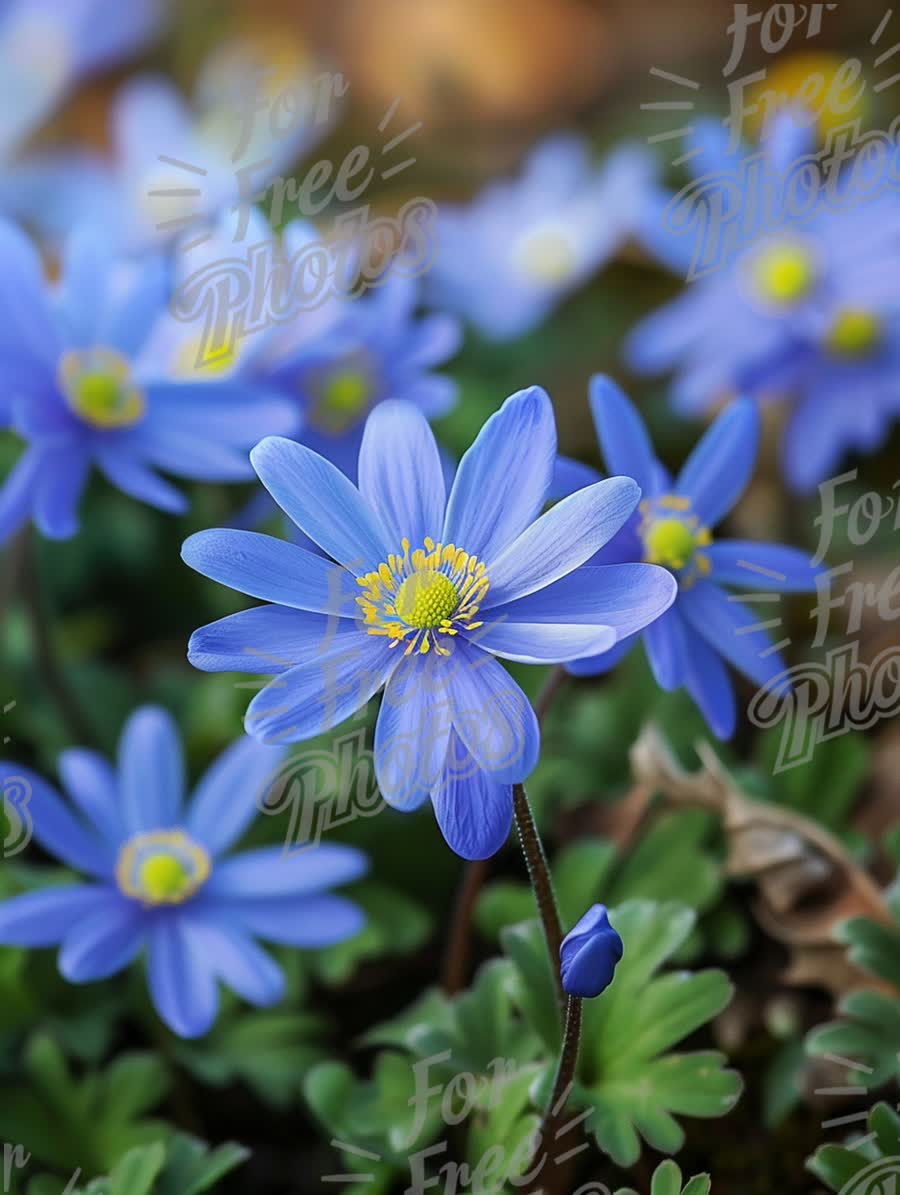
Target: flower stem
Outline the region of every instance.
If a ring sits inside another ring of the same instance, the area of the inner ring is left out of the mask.
[[[97,739],[69,685],[55,648],[45,597],[41,584],[35,555],[33,539],[29,536],[22,540],[21,577],[23,597],[30,626],[33,649],[39,671],[50,695],[57,707],[62,720],[76,745],[97,747]]]
[[[569,995],[567,1004],[564,1036],[553,1088],[542,1119],[539,1135],[539,1151],[534,1160],[538,1163],[537,1169],[531,1172],[541,1175],[539,1185],[533,1188],[534,1192],[554,1190],[558,1184],[553,1181],[554,1173],[559,1171],[563,1162],[571,1156],[564,1142],[554,1146],[555,1142],[565,1134],[566,1126],[562,1123],[566,1106],[575,1078],[581,1036],[582,1016],[582,1001],[580,997]],[[558,1160],[551,1156],[551,1150],[560,1156]],[[544,1170],[549,1162],[550,1168],[549,1176]]]
[[[561,982],[559,953],[563,934],[550,871],[542,842],[535,823],[531,807],[523,785],[516,783],[513,787],[514,812],[517,828],[543,929],[553,975],[561,1007],[565,1000]]]
[[[490,860],[475,860],[465,864],[463,875],[457,895],[443,967],[442,985],[447,995],[456,995],[465,985],[469,963],[472,916],[478,895],[489,870]]]

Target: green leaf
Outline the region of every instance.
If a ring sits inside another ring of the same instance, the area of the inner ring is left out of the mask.
[[[867,1152],[832,1144],[820,1148],[813,1157],[807,1160],[807,1169],[834,1191],[842,1192],[848,1184],[855,1182],[851,1192],[848,1188],[848,1195],[865,1195],[889,1188],[888,1180],[900,1177],[898,1161],[900,1154],[900,1118],[888,1104],[880,1103],[871,1110],[868,1117]]]
[[[141,1147],[128,1151],[117,1163],[110,1174],[110,1195],[148,1195],[153,1189],[154,1183],[165,1162],[166,1150],[162,1143],[157,1142],[152,1145]]]
[[[419,902],[387,886],[373,882],[356,885],[353,892],[354,900],[365,910],[367,921],[361,931],[345,941],[317,952],[313,958],[313,968],[325,982],[335,986],[346,982],[361,963],[368,959],[413,952],[421,946],[431,932],[432,918]]]
[[[900,992],[900,925],[886,926],[864,918],[854,918],[838,925],[835,931],[835,938],[849,947],[849,960],[864,970],[888,981]]]
[[[855,1073],[854,1082],[873,1090],[900,1073],[900,1001],[878,992],[862,990],[851,993],[840,1001],[838,1009],[844,1019],[813,1028],[806,1040],[806,1050],[811,1056],[831,1054],[862,1060],[868,1067]]]
[[[558,1053],[562,1037],[560,1005],[540,923],[534,920],[515,926],[507,927],[501,935],[503,949],[514,965],[508,976],[508,992],[553,1057]]]

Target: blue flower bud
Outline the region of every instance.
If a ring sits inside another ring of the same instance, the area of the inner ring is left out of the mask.
[[[610,923],[606,906],[596,903],[585,913],[563,941],[560,950],[562,988],[570,995],[585,997],[598,997],[612,982],[616,967],[622,957],[624,949],[622,939]]]

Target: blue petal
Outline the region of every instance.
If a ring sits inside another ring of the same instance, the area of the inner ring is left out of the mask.
[[[65,790],[90,820],[102,836],[112,844],[119,845],[124,835],[116,774],[109,762],[96,752],[79,747],[62,752],[58,765],[60,777]]]
[[[240,997],[257,1006],[271,1006],[284,998],[286,985],[284,973],[279,965],[245,932],[226,919],[198,910],[196,916],[192,911],[187,917],[192,948],[203,951],[210,958],[217,977]]]
[[[733,735],[736,722],[736,705],[734,691],[726,666],[718,655],[700,635],[693,635],[688,656],[686,683],[687,689],[713,733],[720,739],[728,739]]]
[[[481,649],[465,641],[457,641],[451,661],[447,661],[447,684],[451,702],[454,732],[478,767],[489,773],[492,780],[508,784],[525,779],[536,765],[540,748],[540,734],[536,716],[526,696],[503,666]]]
[[[721,584],[741,586],[754,590],[770,590],[774,592],[810,592],[816,590],[816,578],[823,570],[822,566],[815,566],[807,554],[792,547],[775,544],[758,543],[754,541],[720,540],[703,550],[712,564],[711,581]]]
[[[62,540],[70,538],[76,534],[79,526],[77,509],[90,469],[90,461],[86,454],[79,453],[70,443],[62,447],[49,449],[44,457],[41,474],[35,487],[34,508],[34,520],[42,534],[51,539]]]
[[[741,399],[734,402],[719,416],[694,449],[678,477],[676,484],[676,494],[690,499],[693,510],[707,527],[713,527],[731,510],[749,482],[756,458],[760,431],[760,421],[757,407],[751,399]]]
[[[5,542],[20,529],[29,518],[33,507],[34,497],[46,454],[43,450],[29,448],[22,455],[3,483],[0,493],[0,544]]]
[[[365,874],[368,869],[368,858],[360,851],[350,846],[330,843],[305,845],[290,851],[281,846],[265,847],[245,852],[218,862],[204,890],[209,897],[230,902],[280,897],[288,898],[319,893],[326,889],[351,882]]]
[[[710,581],[700,581],[681,593],[679,607],[694,630],[745,676],[762,686],[767,686],[784,672],[785,666],[778,652],[773,651],[770,638],[757,613],[749,609]]]
[[[511,396],[485,423],[474,442],[462,458],[448,501],[443,539],[488,563],[529,526],[539,513],[545,501],[553,474],[557,445],[555,423],[550,399],[542,389],[533,387]]]
[[[116,895],[107,887],[92,885],[65,885],[27,893],[0,902],[0,945],[34,948],[54,946],[61,942],[67,933],[82,921],[107,908]]]
[[[388,536],[392,538],[397,552],[404,537],[415,547],[422,544],[426,536],[438,540],[443,526],[445,503],[445,489],[440,457],[435,439],[427,420],[415,407],[399,401],[389,401],[379,404],[367,419],[359,457],[359,489],[368,506],[379,516]]]
[[[832,476],[847,447],[847,437],[842,434],[841,420],[833,415],[829,418],[824,416],[820,393],[813,392],[797,400],[790,414],[783,437],[781,450],[783,471],[790,486],[796,493],[811,494],[820,482]]]
[[[260,533],[230,529],[217,529],[196,533],[184,542],[181,554],[186,563],[201,574],[240,592],[264,601],[308,611],[357,617],[360,609],[355,601],[360,589],[346,570],[327,559],[295,545]]]
[[[189,834],[200,842],[212,856],[219,855],[237,841],[259,811],[270,782],[283,769],[285,749],[266,746],[244,736],[230,745],[208,768],[194,790],[185,819],[185,825]]]
[[[432,794],[435,815],[444,838],[454,852],[466,860],[486,859],[496,853],[508,839],[513,817],[512,786],[497,782],[478,767],[454,732],[452,731],[447,761],[440,782]]]
[[[501,613],[495,621],[487,620],[483,628],[477,632],[478,646],[495,655],[517,662],[535,664],[564,662],[607,651],[616,644],[617,636],[614,627],[597,625],[541,622],[534,623],[505,621]]]
[[[161,916],[151,923],[149,938],[148,981],[153,1002],[162,1020],[178,1035],[184,1038],[194,1038],[205,1034],[214,1023],[218,1009],[218,993],[213,959],[201,949],[196,949],[187,919],[174,914]]]
[[[78,226],[66,241],[62,258],[60,289],[57,293],[57,310],[64,321],[72,343],[84,347],[92,343],[106,343],[96,333],[99,318],[105,303],[113,260],[112,242],[103,228],[96,223]]]
[[[62,346],[59,332],[48,302],[48,293],[40,258],[25,235],[11,223],[0,221],[0,353],[4,359],[20,361],[25,369],[47,378],[53,379]]]
[[[0,763],[0,787],[5,794],[24,789],[25,797],[19,806],[33,821],[33,836],[46,851],[74,868],[102,878],[109,877],[115,856],[108,844],[99,840],[76,819],[52,787],[26,768],[5,761]]]
[[[688,664],[687,632],[681,617],[679,605],[675,604],[658,619],[647,627],[644,633],[644,642],[647,656],[657,684],[665,690],[672,690],[684,685]]]
[[[252,462],[262,482],[285,513],[330,556],[359,575],[376,567],[394,550],[377,516],[367,507],[355,486],[331,463],[302,445],[285,439],[268,436],[251,453]]]
[[[397,662],[397,654],[390,651],[385,638],[366,635],[355,624],[345,623],[341,619],[327,642],[314,645],[312,658],[287,671],[273,681],[253,699],[246,714],[245,727],[248,733],[264,742],[296,742],[316,736],[337,725],[363,707],[384,684]]]
[[[97,451],[97,465],[112,484],[130,496],[169,513],[179,514],[187,510],[187,501],[180,492],[142,463],[115,448],[111,447]]]
[[[610,474],[632,477],[645,495],[653,494],[656,460],[651,441],[639,413],[620,388],[606,375],[595,375],[590,382],[590,404],[605,463]]]
[[[594,624],[603,627],[614,627],[620,639],[641,630],[671,606],[678,593],[677,582],[669,571],[658,566],[640,563],[627,563],[581,567],[544,588],[492,611],[491,617],[501,618],[505,625],[520,623]]]
[[[71,983],[82,983],[105,979],[115,974],[132,962],[143,946],[147,927],[147,919],[138,903],[122,898],[116,899],[117,894],[110,890],[107,908],[83,918],[69,930],[63,941],[58,960],[59,971]]]
[[[591,676],[604,674],[619,664],[635,645],[638,640],[636,636],[630,636],[619,641],[609,650],[599,655],[582,658],[566,663],[566,671],[575,676]]]
[[[451,723],[451,707],[446,685],[447,660],[432,653],[424,658],[415,655],[402,659],[387,684],[376,724],[374,744],[376,777],[384,800],[393,807],[406,811],[415,809],[425,801],[439,778],[446,755]]]
[[[280,675],[304,661],[317,659],[320,646],[335,630],[335,621],[327,616],[268,604],[227,616],[194,632],[188,644],[188,660],[198,669],[210,672],[232,671],[262,675]],[[344,634],[356,633],[356,624],[347,623]]]
[[[271,942],[302,948],[321,948],[336,944],[356,935],[365,926],[365,917],[361,909],[351,901],[343,897],[330,894],[242,902],[233,907],[234,919],[251,932]]]
[[[602,474],[592,467],[572,458],[559,455],[556,460],[553,475],[547,497],[551,500],[557,500],[597,482],[602,479]]]
[[[127,828],[132,833],[173,827],[180,823],[184,790],[184,764],[179,733],[172,717],[161,708],[146,706],[133,713],[126,723],[119,742],[118,759],[123,817]]]
[[[615,477],[597,483],[562,500],[530,526],[498,557],[487,565],[490,586],[483,604],[484,609],[491,609],[533,592],[552,583],[582,565],[623,526],[639,502],[640,490],[630,478]]]

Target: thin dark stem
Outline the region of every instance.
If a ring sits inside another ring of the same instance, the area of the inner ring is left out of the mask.
[[[471,924],[477,897],[489,871],[490,859],[471,861],[465,865],[455,904],[448,943],[444,959],[442,986],[449,996],[459,992],[465,985],[469,965]]]
[[[442,970],[442,986],[448,995],[456,994],[465,984],[469,965],[472,919],[477,899],[490,871],[490,860],[475,860],[467,864],[457,893]],[[538,724],[542,724],[549,708],[568,676],[562,665],[556,665],[550,671],[535,701],[534,706]],[[555,959],[550,964],[556,970]]]
[[[41,676],[73,741],[78,745],[97,746],[97,739],[69,685],[55,648],[47,607],[38,572],[33,539],[29,536],[22,543],[21,574],[22,593],[31,630],[33,650]]]
[[[535,823],[528,797],[522,784],[514,784],[513,789],[514,810],[517,828],[543,929],[553,975],[561,1005],[565,1000],[561,982],[559,956],[563,934],[550,871],[543,845]]]
[[[557,1184],[549,1180],[545,1168],[549,1162],[551,1171],[560,1166],[551,1156],[551,1150],[565,1159],[569,1151],[565,1144],[553,1145],[565,1133],[566,1127],[563,1123],[565,1109],[575,1080],[582,1026],[582,1001],[580,997],[569,995],[567,1003],[564,1036],[553,1088],[541,1123],[539,1137],[539,1154],[535,1159],[539,1164],[535,1173],[539,1181],[528,1194],[542,1190],[554,1190]]]

